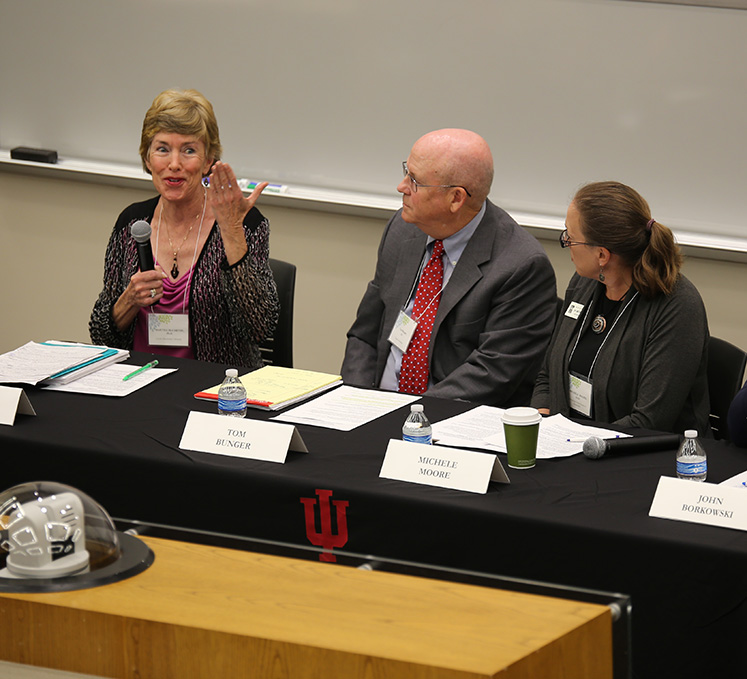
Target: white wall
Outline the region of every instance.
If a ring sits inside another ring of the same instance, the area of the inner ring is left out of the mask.
[[[8,351],[30,340],[58,339],[88,341],[88,316],[101,286],[104,250],[116,216],[127,204],[151,196],[151,192],[58,179],[48,179],[0,172],[0,316],[0,351]],[[298,268],[295,323],[295,366],[337,373],[342,360],[346,332],[353,319],[357,305],[374,270],[377,247],[386,220],[382,220],[295,209],[261,207],[271,222],[271,256],[295,263]],[[747,349],[747,324],[744,312],[744,292],[747,287],[747,264],[688,257],[684,270],[699,289],[707,306],[711,332]],[[559,248],[555,240],[542,241],[555,267],[561,295],[573,271],[567,253]]]

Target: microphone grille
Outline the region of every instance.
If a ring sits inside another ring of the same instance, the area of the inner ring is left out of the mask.
[[[606,448],[605,441],[599,437],[593,436],[586,439],[583,444],[583,454],[590,459],[597,459],[603,456]]]
[[[130,225],[130,231],[133,238],[140,244],[146,243],[150,238],[152,231],[150,224],[143,220],[139,220]]]

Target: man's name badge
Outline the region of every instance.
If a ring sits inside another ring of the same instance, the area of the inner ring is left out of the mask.
[[[165,346],[184,347],[189,346],[189,319],[188,314],[155,313],[148,314],[148,341],[151,346]]]
[[[389,336],[388,341],[405,354],[408,348],[418,324],[418,322],[407,315],[404,311],[400,311],[393,328]]]

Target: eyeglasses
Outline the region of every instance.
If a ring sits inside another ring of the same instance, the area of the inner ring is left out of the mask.
[[[402,161],[402,165],[404,177],[408,179],[412,187],[413,194],[417,192],[418,188],[462,188],[470,198],[472,195],[464,186],[458,185],[429,185],[418,182],[409,172],[406,161]]]
[[[561,248],[566,248],[578,245],[584,245],[596,247],[596,244],[586,242],[572,241],[569,236],[566,228],[561,233],[559,237],[559,241]]]

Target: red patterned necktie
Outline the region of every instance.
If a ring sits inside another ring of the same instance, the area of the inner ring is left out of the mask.
[[[440,295],[443,282],[443,270],[442,255],[444,250],[442,241],[437,239],[434,243],[433,252],[422,273],[418,285],[413,308],[413,317],[418,324],[407,351],[403,356],[399,381],[399,391],[412,394],[422,394],[427,390],[429,373],[428,350],[434,322],[440,301]]]

